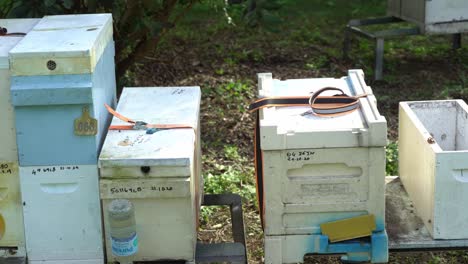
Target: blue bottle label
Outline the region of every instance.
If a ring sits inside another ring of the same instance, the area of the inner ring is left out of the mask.
[[[111,236],[111,240],[112,250],[114,256],[130,256],[138,252],[138,238],[136,232],[129,237],[127,238],[116,238]]]

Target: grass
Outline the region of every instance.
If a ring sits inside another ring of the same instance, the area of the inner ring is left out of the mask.
[[[398,172],[398,142],[389,142],[386,148],[386,175],[388,176],[392,176],[399,175]]]

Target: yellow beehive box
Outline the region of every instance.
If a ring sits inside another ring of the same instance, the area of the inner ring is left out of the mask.
[[[16,143],[15,126],[13,109],[10,98],[10,72],[8,55],[9,51],[19,43],[23,37],[23,34],[10,34],[13,33],[28,33],[39,21],[39,19],[0,19],[0,27],[6,28],[9,35],[4,36],[0,36],[0,119],[1,123],[0,128],[0,220],[1,224],[0,229],[0,248],[6,249],[6,254],[0,254],[6,256],[12,253],[16,256],[24,256],[24,232],[21,200],[19,184],[18,163],[18,157]],[[13,248],[17,248],[17,251],[9,251]]]

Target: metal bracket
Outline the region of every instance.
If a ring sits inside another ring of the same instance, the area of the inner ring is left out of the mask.
[[[25,254],[26,256],[25,248],[23,247],[0,247],[0,263],[5,264],[24,264],[26,263],[26,259]]]
[[[461,33],[457,33],[452,35],[452,48],[453,50],[460,49],[462,46],[462,38]]]
[[[234,194],[206,194],[204,198],[202,206],[229,206],[231,215],[232,231],[234,243],[215,243],[211,244],[199,242],[197,243],[196,254],[196,262],[199,263],[224,262],[236,263],[247,263],[247,257],[245,237],[243,218],[242,203],[241,196]]]

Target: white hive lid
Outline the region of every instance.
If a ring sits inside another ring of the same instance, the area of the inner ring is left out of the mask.
[[[6,28],[9,33],[28,33],[33,27],[35,25],[41,20],[39,19],[0,19],[0,27]],[[9,62],[8,55],[9,51],[17,45],[17,43],[25,36],[4,36],[0,38],[0,69],[5,69],[9,68]]]
[[[112,18],[111,14],[87,14],[83,15],[69,15],[47,16],[42,19],[17,46],[10,51],[10,56],[12,63],[12,71],[13,75],[23,75],[76,74],[91,73],[94,69],[106,46],[112,39]],[[46,62],[53,59],[57,64],[57,68],[52,71],[46,67]]]
[[[122,115],[137,121],[143,121],[149,124],[182,124],[192,126],[194,129],[170,129],[157,132],[153,134],[146,134],[146,130],[109,130],[99,159],[100,167],[168,166],[173,167],[189,167],[194,156],[196,136],[195,129],[198,129],[201,94],[199,87],[159,87],[137,88],[124,88],[116,110]],[[127,125],[129,124],[114,117],[111,125]]]
[[[312,92],[325,87],[334,87],[342,89],[346,94],[354,96],[368,93],[368,96],[360,99],[360,106],[358,110],[345,115],[333,117],[321,117],[313,115],[302,116],[301,114],[309,110],[309,106],[277,107],[269,107],[261,110],[261,119],[260,123],[262,149],[271,150],[278,149],[337,147],[382,146],[386,145],[386,122],[384,117],[379,114],[376,105],[376,100],[370,87],[365,84],[363,71],[359,70],[350,70],[347,76],[338,79],[330,78],[300,79],[280,80],[272,79],[271,74],[259,74],[259,91],[260,97],[297,96],[310,96]],[[340,92],[328,91],[321,94],[330,96]]]

